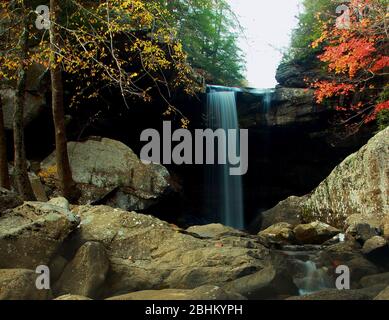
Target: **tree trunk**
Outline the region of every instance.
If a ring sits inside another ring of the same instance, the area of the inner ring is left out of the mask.
[[[2,102],[1,95],[0,97],[0,187],[7,189],[10,189],[10,181],[8,169],[7,148],[6,138],[5,131],[3,113]]]
[[[26,85],[27,71],[26,62],[28,50],[28,40],[29,36],[27,15],[26,15],[23,28],[24,28],[20,39],[21,53],[21,63],[19,68],[15,99],[15,103],[13,121],[14,149],[14,166],[16,187],[20,195],[24,200],[31,201],[36,200],[28,175],[24,141],[24,113],[25,99]]]
[[[51,53],[51,68],[50,66],[51,76],[52,102],[52,108],[55,131],[56,151],[56,157],[57,173],[59,181],[59,186],[63,196],[69,200],[75,200],[76,194],[75,184],[73,180],[68,154],[64,112],[63,93],[62,71],[60,65],[57,60],[57,52],[60,47],[60,42],[59,27],[58,29],[60,10],[61,10],[59,0],[50,0],[50,16],[51,20],[50,31]]]

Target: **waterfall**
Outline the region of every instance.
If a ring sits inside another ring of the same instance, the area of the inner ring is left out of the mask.
[[[269,89],[264,92],[263,97],[264,111],[265,109],[266,113],[270,110],[272,101],[272,96],[274,92],[274,91]]]
[[[227,160],[227,164],[218,164],[207,166],[207,200],[206,198],[207,209],[211,214],[216,215],[222,224],[239,229],[244,229],[243,199],[242,188],[242,177],[230,175],[230,166]],[[232,88],[218,87],[208,87],[209,91],[207,95],[207,127],[213,130],[224,129],[227,134],[227,129],[235,129],[239,133],[239,129],[236,102],[236,89]],[[239,135],[237,133],[236,150],[239,150]],[[227,147],[224,145],[223,153],[227,154]]]
[[[303,274],[301,278],[294,279],[295,283],[299,289],[299,295],[305,295],[331,288],[331,281],[324,268],[317,268],[317,264],[309,260],[304,262],[300,262],[303,268]]]

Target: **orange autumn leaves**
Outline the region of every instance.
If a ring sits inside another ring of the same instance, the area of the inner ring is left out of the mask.
[[[317,58],[326,65],[328,76],[325,80],[317,81],[311,84],[314,89],[317,102],[321,103],[327,98],[347,96],[355,92],[362,92],[376,87],[376,83],[385,82],[389,66],[387,24],[387,16],[386,7],[380,0],[354,0],[349,5],[351,14],[350,18],[351,24],[349,29],[338,29],[331,19],[323,23],[321,36],[311,44],[314,49],[322,45],[322,52]],[[373,107],[369,109],[369,113],[364,115],[364,121],[368,122],[374,120],[379,112],[385,109],[389,109],[389,101],[379,102],[366,101],[367,104],[372,103]],[[358,108],[351,104],[347,108],[352,111]],[[358,103],[359,108],[367,107],[362,103]],[[341,106],[338,110],[346,110],[345,106]]]

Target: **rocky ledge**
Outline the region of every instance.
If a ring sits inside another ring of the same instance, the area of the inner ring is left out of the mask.
[[[36,202],[27,202],[17,207],[4,210],[0,217],[0,299],[79,299],[83,297],[98,299],[114,297],[118,299],[158,299],[164,296],[174,299],[261,299],[295,295],[297,289],[292,279],[282,272],[281,266],[275,266],[269,250],[261,243],[259,238],[221,225],[200,226],[184,230],[153,217],[104,206],[70,206],[64,198],[55,198],[46,203]],[[36,268],[42,265],[48,266],[50,271],[50,290],[39,290],[35,288]],[[249,280],[250,286],[243,285]]]
[[[38,202],[26,202],[20,205],[17,199],[12,204],[9,199],[16,196],[8,191],[7,204],[0,216],[0,299],[46,299],[69,300],[105,299],[122,300],[225,300],[260,299],[315,299],[332,298],[339,299],[384,298],[389,284],[389,277],[382,262],[374,260],[374,252],[388,249],[386,241],[384,245],[372,236],[369,246],[361,244],[351,236],[344,243],[339,230],[320,222],[295,226],[285,223],[273,226],[257,235],[252,235],[218,224],[199,226],[182,229],[154,217],[105,206],[70,206],[65,198],[55,198],[46,203]],[[315,250],[314,262],[320,275],[327,279],[338,264],[345,264],[351,268],[352,290],[346,294],[333,289],[335,281],[325,289],[301,298],[302,288],[307,288],[306,277],[311,275],[306,273],[304,267],[308,262],[296,255],[307,255],[309,250]],[[48,266],[50,278],[50,289],[37,290],[36,282],[40,274],[36,272],[38,266]],[[7,191],[2,190],[3,199]]]

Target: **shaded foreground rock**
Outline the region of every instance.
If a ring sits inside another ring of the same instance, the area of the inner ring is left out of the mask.
[[[258,272],[238,279],[228,283],[223,288],[228,291],[236,292],[250,299],[257,300],[275,299],[284,296],[290,296],[298,293],[298,289],[294,283],[292,278],[283,270],[277,270],[273,267],[268,267]]]
[[[23,205],[3,213],[0,217],[0,268],[23,268],[35,270],[38,265],[48,265],[65,238],[76,228],[79,222],[78,218],[69,211],[60,207],[54,206],[48,203],[32,202],[26,202]]]
[[[62,300],[79,301],[93,300],[87,297],[77,295],[67,294],[65,295],[63,295],[56,298],[53,300]]]
[[[23,269],[0,269],[0,300],[46,300],[51,298],[51,290],[38,290],[36,287],[36,281],[38,274],[31,270]]]
[[[135,292],[109,298],[106,300],[206,300],[210,301],[215,300],[246,300],[243,296],[239,294],[229,292],[219,287],[215,286],[211,286],[204,286],[191,290],[177,289],[152,290]]]
[[[389,272],[385,273],[383,273],[367,276],[362,278],[360,281],[361,286],[367,288],[365,287],[369,287],[377,285],[385,285],[389,286]]]
[[[104,286],[103,296],[107,297],[115,295],[125,294],[129,292],[170,288],[175,289],[193,289],[203,285],[213,285],[220,286],[230,281],[259,271],[269,264],[268,250],[262,246],[257,238],[236,231],[234,235],[227,235],[215,238],[202,238],[153,217],[103,206],[81,206],[73,209],[81,218],[81,224],[71,241],[75,247],[89,241],[102,243],[106,248],[110,262],[110,271]]]
[[[286,299],[288,300],[316,300],[333,301],[358,300],[371,300],[373,296],[369,292],[362,290],[343,290],[332,289],[328,290],[324,290],[312,294],[301,296],[297,296]]]
[[[143,210],[156,203],[156,201],[168,191],[169,185],[169,174],[166,168],[161,165],[155,164],[146,165],[142,163],[135,153],[128,147],[121,142],[105,138],[91,138],[83,142],[68,142],[68,148],[70,163],[74,180],[81,191],[81,203],[102,203],[127,210]],[[41,175],[46,176],[55,168],[55,152],[48,157],[41,164]]]
[[[93,298],[98,296],[100,287],[104,284],[109,267],[109,261],[104,246],[96,242],[88,242],[79,248],[73,260],[67,265],[55,286],[54,290],[57,295],[69,294]]]
[[[350,241],[340,243],[327,247],[323,249],[319,256],[319,260],[320,264],[326,266],[330,268],[329,272],[332,274],[335,274],[335,270],[337,266],[343,265],[347,266],[350,270],[350,275],[351,287],[355,288],[359,287],[359,282],[361,278],[371,275],[374,275],[380,273],[380,269],[376,265],[370,261],[362,254],[361,250],[361,246],[356,242]]]
[[[389,286],[386,288],[377,295],[374,299],[375,300],[389,300]]]

